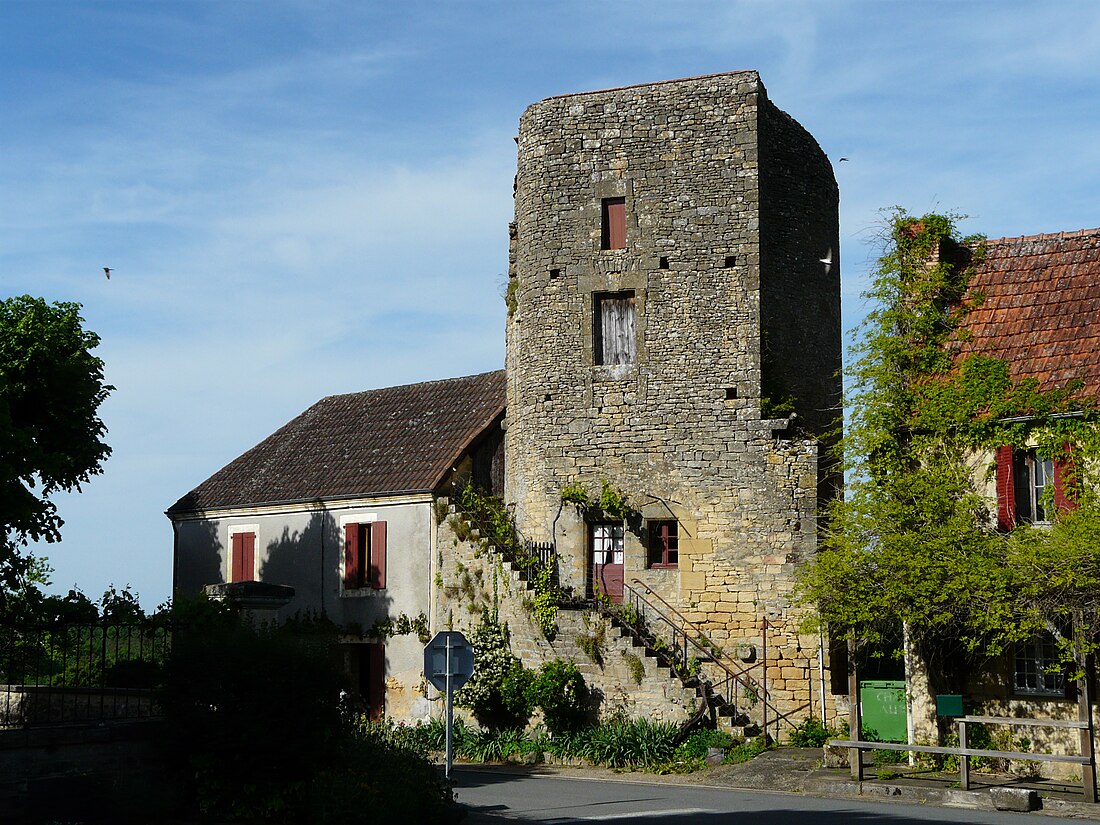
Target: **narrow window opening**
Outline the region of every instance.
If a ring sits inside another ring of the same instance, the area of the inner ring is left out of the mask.
[[[635,363],[636,357],[635,332],[635,296],[633,291],[619,293],[599,294],[594,295],[594,357],[596,365],[623,365]]]
[[[544,397],[544,402],[550,402],[552,399],[552,395],[550,394],[545,394]]]
[[[549,270],[549,277],[554,280],[560,276],[560,268],[553,268]]]
[[[724,265],[727,269],[736,266],[736,256],[732,255],[725,256]]]
[[[736,387],[729,387],[725,389],[725,400],[735,400],[738,396]]]
[[[659,269],[669,269],[669,258],[666,256],[661,256],[659,259]]]
[[[678,523],[674,520],[655,520],[648,522],[648,567],[653,568],[673,568],[678,567]]]
[[[626,245],[626,221],[625,198],[619,197],[617,198],[605,198],[602,202],[601,248],[605,250],[623,249]]]

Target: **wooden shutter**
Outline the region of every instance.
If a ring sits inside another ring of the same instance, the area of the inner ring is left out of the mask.
[[[370,582],[372,587],[379,589],[386,588],[386,554],[387,524],[384,520],[371,523],[370,560]]]
[[[1013,454],[1013,449],[1011,445],[997,447],[996,456],[996,483],[998,514],[998,526],[1001,530],[1010,531],[1016,526],[1017,512],[1015,496],[1015,488]]]
[[[345,532],[344,575],[343,579],[344,589],[354,589],[360,586],[359,560],[360,554],[360,524],[346,524]]]
[[[625,198],[608,198],[603,200],[602,229],[601,245],[603,249],[622,249],[626,247],[626,221]]]
[[[252,581],[255,577],[255,543],[256,537],[253,532],[236,534],[242,539],[241,566],[241,577],[238,581]]]
[[[1064,444],[1062,456],[1053,460],[1054,476],[1054,494],[1055,508],[1058,513],[1076,509],[1078,505],[1074,488],[1076,472],[1074,461],[1073,448],[1071,444]]]
[[[244,533],[234,533],[231,538],[231,557],[230,582],[243,581]]]
[[[378,643],[368,644],[368,654],[367,701],[370,708],[370,719],[375,722],[382,718],[385,708],[385,645]]]
[[[608,365],[634,364],[636,359],[635,342],[635,298],[633,294],[620,293],[598,298],[600,350],[600,364]]]

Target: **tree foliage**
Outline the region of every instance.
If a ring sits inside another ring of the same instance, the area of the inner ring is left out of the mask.
[[[79,304],[67,302],[50,303],[27,295],[0,300],[0,445],[0,523],[4,529],[0,544],[0,581],[9,591],[17,588],[30,563],[20,548],[30,541],[58,541],[63,523],[50,496],[75,489],[99,472],[111,449],[101,440],[107,429],[98,416],[98,408],[113,388],[104,383],[103,362],[90,353],[100,343],[97,335],[83,328]]]
[[[839,444],[846,475],[846,497],[830,508],[822,553],[802,571],[801,598],[816,606],[821,623],[880,643],[899,622],[907,623],[911,639],[927,653],[955,645],[965,651],[992,654],[1041,630],[1062,627],[1070,616],[1096,617],[1100,604],[1100,523],[1093,476],[1100,450],[1092,400],[1079,397],[1080,383],[1044,390],[1035,379],[1013,380],[1006,362],[978,355],[959,355],[967,316],[985,297],[968,287],[973,264],[984,254],[980,238],[956,239],[956,216],[928,215],[916,219],[898,208],[889,216],[884,249],[868,294],[873,307],[863,323],[847,380],[849,419]],[[991,451],[1006,443],[1020,447],[1035,444],[1048,455],[1072,449],[1076,471],[1072,480],[1079,509],[1061,515],[1051,530],[1022,526],[1009,533],[1000,532],[978,485],[992,475]]]

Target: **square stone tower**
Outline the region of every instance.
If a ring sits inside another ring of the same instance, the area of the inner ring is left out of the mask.
[[[647,585],[717,639],[748,645],[763,643],[762,619],[806,663],[788,608],[792,573],[797,563],[815,550],[817,501],[831,489],[818,462],[818,440],[839,420],[841,345],[837,186],[829,161],[809,133],[771,103],[757,73],[747,71],[550,98],[530,106],[521,118],[508,291],[506,493],[525,538],[556,543],[562,584],[578,594],[600,592],[616,600],[632,581]],[[603,487],[626,495],[631,507],[626,518],[562,501],[562,491],[580,486],[595,500]]]

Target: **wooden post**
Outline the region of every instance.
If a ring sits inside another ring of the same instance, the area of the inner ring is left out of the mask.
[[[960,752],[959,759],[960,788],[964,790],[970,790],[970,776],[969,755]],[[968,747],[967,722],[962,719],[957,720],[959,745],[960,749],[965,751]]]
[[[1078,656],[1079,661],[1082,666],[1082,676],[1078,682],[1078,720],[1087,723],[1087,727],[1080,728],[1081,755],[1089,759],[1088,764],[1082,766],[1082,782],[1085,802],[1097,803],[1096,764],[1094,746],[1094,724],[1092,710],[1091,684],[1094,670],[1093,657],[1089,656],[1080,661],[1082,657]]]
[[[762,727],[765,745],[768,739],[768,707],[767,672],[768,668],[767,649],[767,632],[768,624],[766,616],[762,619],[762,668],[761,691],[762,695],[760,698],[763,704],[762,709],[763,718]]]
[[[858,672],[856,661],[856,646],[854,636],[850,636],[848,641],[849,687],[850,714],[849,718],[850,738],[853,742],[860,740],[862,724],[859,689]],[[852,779],[859,781],[863,781],[862,751],[857,747],[853,747],[848,749]]]

